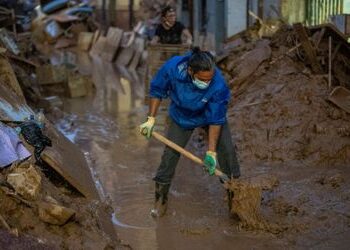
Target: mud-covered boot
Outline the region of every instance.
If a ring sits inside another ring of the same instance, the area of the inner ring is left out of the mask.
[[[167,209],[168,195],[170,184],[161,184],[156,182],[155,185],[155,200],[154,207],[151,211],[151,215],[154,217],[161,217],[165,215]]]

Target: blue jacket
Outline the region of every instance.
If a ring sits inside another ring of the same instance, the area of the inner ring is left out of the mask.
[[[190,53],[183,56],[175,56],[168,60],[160,69],[151,81],[150,92],[150,97],[162,99],[165,98],[170,97],[171,101],[169,109],[169,116],[181,127],[187,129],[191,129],[208,125],[223,125],[226,121],[227,104],[230,98],[230,92],[222,75],[219,69],[215,68],[215,73],[208,88],[203,90],[196,87],[192,82],[191,76],[187,73],[187,63],[191,54]]]

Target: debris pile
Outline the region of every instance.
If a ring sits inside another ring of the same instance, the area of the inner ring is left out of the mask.
[[[232,212],[240,216],[242,228],[253,230],[262,230],[280,234],[286,230],[303,231],[307,228],[327,227],[324,225],[316,225],[318,221],[314,216],[324,216],[324,210],[318,209],[317,200],[322,198],[322,189],[318,193],[316,184],[306,181],[313,176],[309,172],[321,171],[323,169],[342,169],[350,163],[350,145],[349,132],[350,110],[349,102],[350,96],[350,67],[349,63],[350,47],[345,38],[330,24],[307,29],[297,23],[292,27],[284,25],[271,37],[252,36],[250,31],[244,32],[230,41],[223,56],[218,59],[218,64],[229,84],[233,98],[228,111],[228,116],[234,134],[240,160],[246,177],[229,187],[235,194],[232,201]],[[272,172],[280,173],[278,179],[282,184],[284,178],[284,185],[274,187],[264,192],[263,187],[250,179],[249,175],[259,175],[268,165]],[[337,179],[323,178],[318,177],[317,183],[338,188],[338,192],[344,194],[345,198],[339,200],[331,197],[332,202],[325,202],[322,206],[330,208],[336,204],[342,204],[347,208],[346,187]],[[305,171],[305,174],[297,178],[294,185],[291,180]],[[343,223],[344,218],[336,216],[337,223]],[[306,191],[310,195],[308,200],[302,197]],[[313,211],[313,215],[304,217],[305,212]],[[290,174],[278,172],[281,167]],[[298,189],[305,190],[299,194]]]
[[[32,43],[31,33],[25,32],[18,33],[8,29],[4,25],[0,30],[0,176],[0,225],[1,231],[0,248],[5,248],[10,244],[18,244],[19,248],[39,246],[42,250],[54,247],[83,249],[87,248],[102,249],[112,249],[123,246],[118,242],[111,219],[111,208],[105,197],[96,188],[89,164],[83,153],[71,142],[60,133],[54,127],[44,116],[44,112],[57,111],[56,107],[63,105],[59,96],[74,98],[91,94],[94,86],[88,76],[78,73],[75,55],[69,50],[59,54],[59,58],[51,57],[51,61],[47,60],[47,56],[37,50],[41,48],[39,43]],[[83,19],[76,20],[70,26],[68,35],[75,30],[74,26],[89,22],[82,17],[78,17]],[[51,13],[45,22],[51,20],[53,14]],[[53,48],[60,42],[58,38],[55,45],[49,44]],[[27,243],[26,247],[20,245]]]
[[[233,130],[237,136],[237,142],[242,160],[282,163],[293,161],[301,162],[305,165],[317,165],[330,166],[349,163],[350,155],[350,147],[348,133],[350,116],[348,103],[345,96],[349,96],[350,83],[349,78],[350,66],[347,62],[350,55],[350,47],[333,26],[325,25],[321,27],[308,30],[310,37],[306,40],[310,47],[306,46],[294,30],[285,26],[270,39],[264,39],[253,42],[246,42],[232,49],[229,55],[219,63],[231,87],[233,98],[228,114],[234,126]],[[329,65],[328,46],[329,37],[333,38],[331,62],[333,66],[328,74]],[[342,94],[335,98],[333,89],[342,89]]]
[[[36,9],[36,16],[32,21],[32,39],[37,46],[42,46],[48,44],[53,45],[55,49],[59,49],[71,47],[77,45],[80,32],[93,32],[99,27],[93,18],[93,7],[87,3],[81,3],[77,2],[71,6],[67,1],[54,1],[51,3],[39,5]]]

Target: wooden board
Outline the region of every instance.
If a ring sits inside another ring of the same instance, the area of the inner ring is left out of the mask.
[[[136,70],[136,69],[139,64],[140,60],[142,56],[143,50],[144,52],[145,43],[144,39],[140,38],[135,38],[133,46],[135,51],[135,52],[131,61],[128,68],[131,70]]]
[[[126,48],[121,48],[117,56],[116,63],[121,66],[127,66],[130,62],[132,59],[135,52],[135,51],[132,47],[128,47]]]
[[[106,38],[106,43],[102,51],[101,56],[103,60],[110,62],[114,61],[116,55],[119,47],[120,45],[121,40],[123,36],[123,30],[120,29],[115,27],[110,27],[108,30],[108,32]]]
[[[1,55],[0,60],[0,80],[1,84],[4,84],[11,88],[20,98],[24,99],[24,96],[21,88],[19,84],[15,74],[10,63],[8,61],[6,57],[2,57]]]
[[[330,101],[345,111],[350,114],[350,90],[340,86],[336,87],[335,87],[331,93],[328,99]]]
[[[78,43],[78,49],[82,51],[88,51],[90,49],[92,42],[94,34],[95,33],[87,32],[81,32],[80,34],[79,32]]]
[[[95,199],[99,199],[99,195],[95,186],[95,183],[92,177],[91,172],[89,168],[85,158],[82,152],[75,145],[59,132],[49,123],[47,125],[47,130],[46,135],[51,139],[52,143],[52,147],[47,147],[42,154],[42,159],[54,169],[66,180],[87,198]]]
[[[93,56],[101,56],[107,41],[107,38],[102,36],[99,36],[99,37],[96,43],[94,44],[93,45],[90,51],[90,55]]]

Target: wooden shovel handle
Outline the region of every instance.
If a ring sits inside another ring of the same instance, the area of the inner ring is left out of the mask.
[[[171,141],[162,135],[154,131],[152,132],[152,136],[161,142],[185,156],[191,160],[203,166],[204,166],[204,164],[202,160],[198,157],[194,155],[188,151]],[[228,178],[225,174],[218,169],[215,169],[215,175],[224,178]]]

